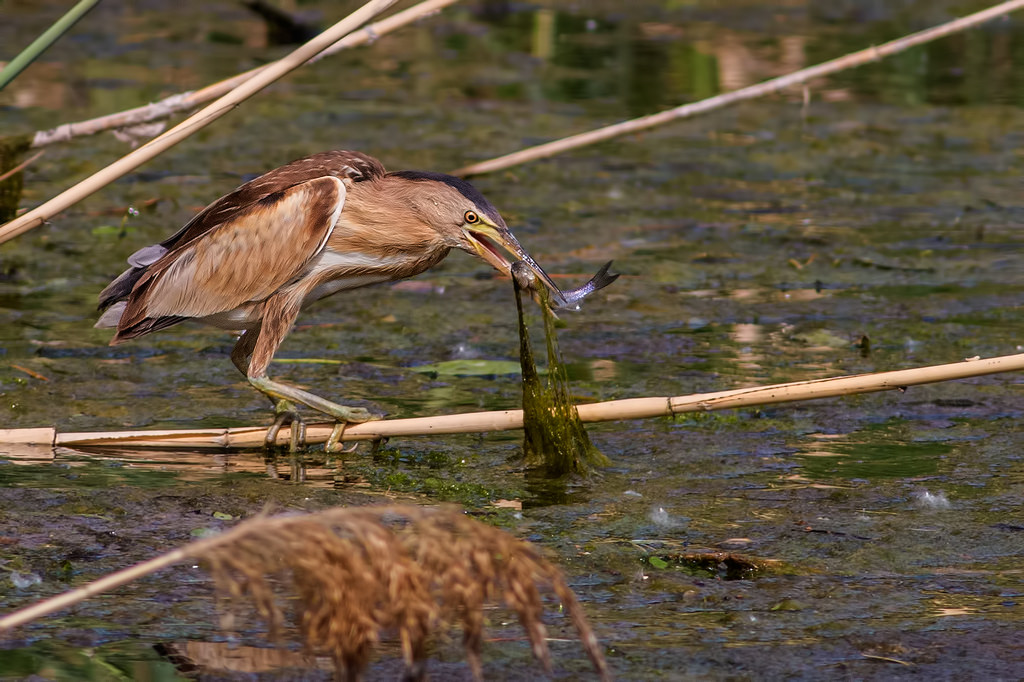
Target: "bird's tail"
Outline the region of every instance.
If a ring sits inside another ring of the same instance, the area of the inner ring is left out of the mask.
[[[128,258],[128,262],[131,267],[120,275],[103,289],[99,296],[99,309],[103,310],[118,302],[127,299],[136,284],[146,272],[150,266],[167,253],[168,249],[158,244],[145,247],[135,252]],[[97,326],[116,326],[114,325],[101,325],[97,322]]]
[[[95,328],[114,328],[118,327],[121,318],[127,306],[127,301],[119,301],[114,303],[104,311],[100,317],[94,325]]]

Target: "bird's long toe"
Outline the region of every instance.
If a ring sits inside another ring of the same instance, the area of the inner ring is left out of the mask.
[[[324,413],[335,418],[337,421],[351,424],[360,423],[379,419],[383,418],[379,415],[376,415],[363,408],[345,406],[332,404],[336,408]]]
[[[281,428],[285,426],[290,426],[290,437],[289,448],[291,452],[296,452],[305,446],[305,436],[306,430],[305,425],[294,404],[287,400],[278,400],[275,406],[275,418],[273,423],[268,429],[265,439],[265,448],[270,449],[276,447]]]
[[[274,381],[265,376],[249,378],[250,384],[273,400],[290,403],[300,403],[312,409],[328,416],[339,422],[354,423],[359,423],[382,418],[363,408],[344,406],[317,395],[292,386]]]

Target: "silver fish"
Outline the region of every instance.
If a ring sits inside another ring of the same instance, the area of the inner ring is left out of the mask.
[[[608,261],[585,285],[569,291],[554,290],[548,304],[552,310],[580,310],[579,301],[591,294],[609,285],[619,277],[618,273],[608,274],[613,261]],[[510,267],[511,274],[516,283],[518,290],[526,290],[533,289],[536,299],[536,275],[525,262],[520,260],[512,263]]]
[[[579,301],[591,294],[609,285],[619,277],[618,273],[612,274],[608,272],[612,264],[611,260],[601,267],[599,271],[584,285],[569,291],[559,291],[562,301],[552,301],[554,308],[559,309],[580,310]]]

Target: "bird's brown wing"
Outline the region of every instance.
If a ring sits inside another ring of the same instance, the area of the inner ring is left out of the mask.
[[[341,150],[332,150],[302,158],[268,172],[244,184],[206,207],[180,230],[159,245],[165,248],[171,249],[187,244],[228,219],[240,210],[271,195],[316,178],[327,177],[337,177],[357,182],[383,176],[386,172],[382,164],[374,158],[360,152]]]
[[[174,247],[148,268],[131,291],[112,343],[118,343],[187,319],[227,312],[249,303],[262,301],[299,276],[313,258],[319,254],[337,222],[345,200],[346,188],[341,178],[330,176],[305,181],[276,192],[225,215],[220,222],[205,229],[203,233]]]
[[[302,183],[322,177],[339,177],[345,182],[359,182],[383,176],[386,171],[379,161],[363,153],[353,151],[335,150],[316,154],[292,162],[249,181],[206,207],[176,233],[161,243],[148,246],[134,253],[128,260],[130,267],[106,287],[99,295],[99,308],[103,310],[130,298],[136,284],[143,278],[150,267],[170,251],[187,245],[257,202]]]

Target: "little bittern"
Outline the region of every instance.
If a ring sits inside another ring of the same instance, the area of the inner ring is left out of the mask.
[[[494,206],[468,182],[445,174],[414,171],[387,172],[379,161],[357,151],[329,151],[294,161],[246,183],[206,207],[172,237],[135,252],[128,260],[130,267],[100,293],[100,327],[117,327],[111,346],[191,319],[242,333],[230,357],[251,384],[278,404],[280,414],[297,402],[331,416],[340,423],[364,421],[372,417],[366,410],[342,406],[297,388],[271,380],[267,375],[268,365],[304,306],[336,292],[414,276],[439,263],[453,247],[475,254],[508,276],[511,262],[500,249],[525,262],[551,291],[555,304],[568,302],[552,281],[519,244]]]

